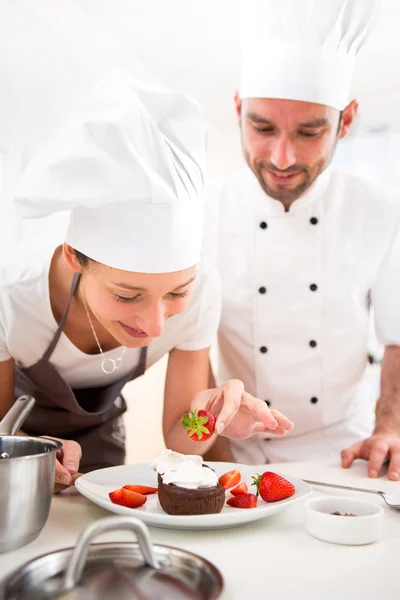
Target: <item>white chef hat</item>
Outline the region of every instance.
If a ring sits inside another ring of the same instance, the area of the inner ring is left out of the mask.
[[[203,217],[203,184],[208,126],[196,102],[185,95],[147,85],[122,73],[113,73],[98,85],[61,128],[54,134],[28,166],[19,183],[15,201],[19,214],[26,218],[38,218],[60,211],[71,210],[66,240],[71,246],[95,260],[112,267],[135,272],[158,273],[182,270],[199,262],[201,249]]]
[[[348,103],[356,54],[366,39],[372,25],[376,20],[380,0],[239,0],[239,23],[241,42],[241,74],[240,97],[245,98],[275,98],[305,101],[323,104],[342,111]]]

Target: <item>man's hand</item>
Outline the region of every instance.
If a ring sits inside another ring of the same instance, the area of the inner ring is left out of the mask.
[[[379,477],[384,462],[389,461],[388,470],[388,478],[394,481],[400,481],[400,346],[386,346],[381,369],[381,394],[376,406],[376,418],[375,429],[371,437],[352,446],[341,453],[343,468],[349,468],[354,460],[360,458],[368,461],[368,477]]]
[[[374,478],[380,475],[384,463],[389,460],[388,473],[388,478],[394,481],[400,481],[400,435],[391,432],[387,432],[376,430],[370,438],[357,443],[341,452],[342,468],[349,468],[355,459],[363,459],[368,461],[368,476]]]
[[[64,446],[56,453],[56,463],[54,489],[54,493],[58,493],[63,490],[73,485],[74,485],[75,480],[82,474],[78,473],[79,465],[82,453],[80,445],[76,442],[71,440],[64,440],[59,438],[55,438],[47,436],[42,436],[48,439],[53,439],[61,442]]]

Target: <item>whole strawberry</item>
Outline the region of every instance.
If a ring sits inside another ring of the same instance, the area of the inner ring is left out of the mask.
[[[190,438],[194,441],[200,441],[202,442],[208,440],[213,434],[215,429],[216,419],[215,415],[205,410],[200,410],[196,408],[188,414],[184,413],[182,417],[182,425],[187,431]]]
[[[276,473],[267,471],[260,475],[253,477],[254,483],[251,485],[255,485],[257,489],[257,495],[261,495],[262,499],[267,502],[273,502],[285,499],[295,494],[295,488],[292,483]]]

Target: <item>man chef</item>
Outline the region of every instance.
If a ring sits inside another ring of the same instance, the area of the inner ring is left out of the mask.
[[[339,140],[347,136],[358,110],[357,100],[348,101],[355,58],[377,17],[378,1],[321,0],[243,0],[241,14],[241,83],[235,101],[246,168],[228,175],[211,187],[208,198],[209,224],[205,247],[213,249],[223,284],[223,308],[219,334],[218,383],[231,378],[241,379],[249,392],[285,414],[296,424],[293,430],[283,438],[262,434],[246,440],[219,440],[213,456],[252,464],[335,457],[342,451],[342,467],[349,467],[357,457],[368,460],[368,476],[377,477],[385,460],[390,458],[389,479],[400,480],[400,199],[395,194],[352,175],[327,169]],[[374,307],[377,335],[385,347],[376,417],[374,411],[377,396],[366,378],[368,327],[370,308]]]

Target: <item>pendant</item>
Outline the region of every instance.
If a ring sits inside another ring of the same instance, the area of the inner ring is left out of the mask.
[[[113,373],[121,367],[123,358],[126,351],[126,348],[124,347],[120,357],[116,359],[108,358],[103,358],[101,365],[101,368],[105,374],[111,374]]]
[[[102,371],[107,374],[112,374],[120,365],[117,368],[116,363],[117,362],[113,359],[109,358],[105,358],[102,360],[101,367]],[[116,360],[120,360],[122,359],[118,359]]]
[[[121,367],[122,363],[122,357],[117,358],[114,362],[115,362],[115,369],[119,369]]]

